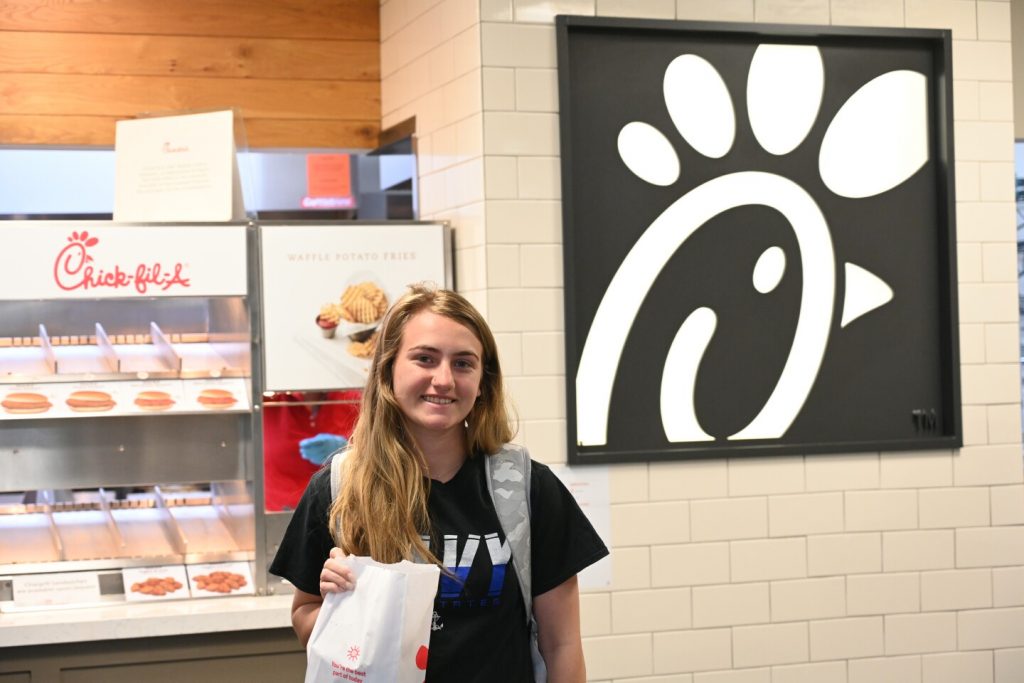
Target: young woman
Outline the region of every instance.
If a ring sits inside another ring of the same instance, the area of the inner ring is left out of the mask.
[[[302,643],[307,642],[326,593],[358,589],[344,559],[346,555],[368,555],[383,563],[418,558],[443,568],[435,603],[426,681],[453,682],[533,681],[525,605],[485,478],[484,458],[499,451],[512,435],[495,341],[485,321],[469,302],[455,292],[414,286],[385,315],[350,448],[345,455],[342,489],[336,500],[331,500],[329,467],[315,474],[297,508],[270,570],[295,585],[291,620]],[[531,484],[532,595],[540,648],[552,683],[585,681],[585,670],[580,636],[577,573],[609,552],[568,492],[545,465],[533,462]]]

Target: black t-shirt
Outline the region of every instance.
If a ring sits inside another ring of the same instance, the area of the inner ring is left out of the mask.
[[[451,480],[445,483],[432,481],[428,505],[435,536],[430,548],[458,579],[442,575],[436,594],[426,681],[459,682],[532,681],[532,671],[525,607],[511,560],[511,550],[505,539],[487,488],[483,456],[469,459]],[[531,480],[532,595],[540,595],[556,587],[609,552],[568,491],[546,465],[533,462]],[[314,475],[295,512],[269,572],[287,579],[304,592],[319,595],[319,574],[333,544],[326,524],[330,505],[330,473],[327,467]]]

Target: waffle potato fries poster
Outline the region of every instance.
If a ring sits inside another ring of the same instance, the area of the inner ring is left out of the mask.
[[[308,225],[261,225],[262,283],[266,389],[271,390],[319,390],[363,387],[375,346],[377,331],[386,310],[410,283],[428,281],[444,287],[450,284],[447,231],[442,224],[400,224]]]

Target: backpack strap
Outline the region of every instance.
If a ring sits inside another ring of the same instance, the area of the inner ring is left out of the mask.
[[[532,618],[532,585],[530,511],[530,460],[525,448],[507,443],[498,453],[486,457],[485,464],[487,485],[503,532],[511,547],[512,563],[521,587],[528,617]]]
[[[531,460],[525,447],[507,443],[498,453],[485,457],[486,478],[488,487],[500,524],[511,549],[513,567],[518,579],[524,603],[529,632],[535,683],[545,683],[547,679],[547,669],[539,650],[537,623],[532,612],[532,587],[531,518]]]
[[[347,445],[331,454],[329,463],[330,465],[330,475],[331,497],[332,501],[336,499],[340,493],[341,488],[342,470],[342,464],[348,449]]]

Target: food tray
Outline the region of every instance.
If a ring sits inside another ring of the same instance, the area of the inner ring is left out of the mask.
[[[51,536],[50,523],[45,513],[25,513],[23,514],[0,514],[0,537],[3,541],[0,545],[0,565],[57,561],[61,559]]]
[[[169,367],[166,361],[155,346],[148,344],[126,344],[122,345],[113,345],[113,350],[119,360],[121,373],[138,375],[139,373],[154,374],[176,372],[177,368]]]
[[[47,361],[46,355],[40,346],[30,347],[0,348],[0,378],[7,382],[19,382],[52,375],[52,370]]]
[[[117,544],[111,530],[106,513],[100,510],[61,512],[53,513],[54,520],[64,545],[65,559],[70,561],[118,558],[124,556],[124,549]]]
[[[181,531],[182,535],[187,541],[187,554],[221,553],[252,549],[239,547],[232,535],[212,506],[190,506],[185,507],[169,508],[173,517]]]
[[[56,359],[56,370],[59,375],[94,374],[106,374],[115,371],[110,366],[109,361],[100,348],[96,346],[78,345],[80,346],[57,346],[52,348]]]
[[[229,345],[206,343],[174,344],[175,352],[180,356],[182,365],[181,370],[183,375],[190,376],[227,376],[233,369],[230,364],[221,354],[219,349]]]
[[[130,508],[112,510],[112,515],[120,531],[124,544],[124,556],[138,558],[167,556],[176,554],[176,549],[172,546],[163,522],[163,513],[155,508]]]

